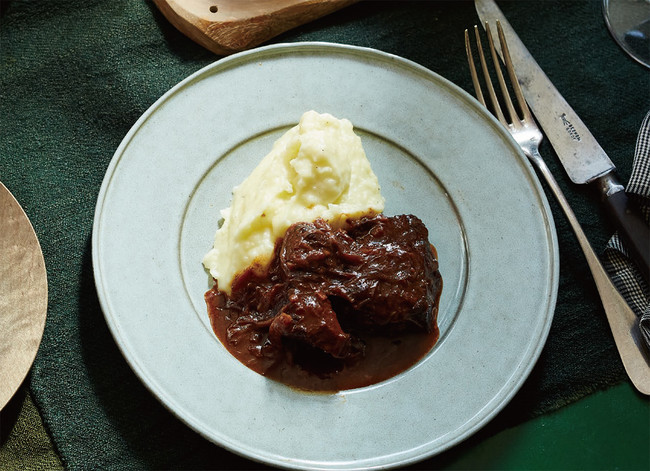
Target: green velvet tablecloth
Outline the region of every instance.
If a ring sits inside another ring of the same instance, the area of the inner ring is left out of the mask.
[[[143,0],[101,1],[97,0],[3,1],[0,22],[0,179],[19,201],[30,218],[42,245],[49,279],[49,311],[42,344],[23,391],[10,407],[22,411],[11,450],[3,446],[0,465],[25,469],[38,448],[26,436],[50,447],[42,466],[57,466],[57,458],[69,469],[247,469],[259,466],[225,451],[191,431],[153,398],[123,359],[105,323],[94,286],[90,242],[95,204],[105,171],[119,143],[141,114],[172,86],[190,74],[219,59],[175,30],[151,3]],[[625,182],[629,176],[637,131],[650,104],[649,72],[623,54],[606,31],[599,0],[535,1],[502,1],[502,8],[534,56],[610,155]],[[527,382],[509,405],[481,432],[486,435],[552,411],[585,396],[627,380],[583,256],[558,205],[550,200],[557,228],[561,260],[559,296],[553,324],[545,349]],[[411,59],[472,92],[464,52],[463,31],[478,22],[472,2],[444,1],[364,1],[279,36],[271,42],[324,41],[371,47]],[[547,142],[541,149],[595,248],[603,249],[612,231],[590,190],[571,184]],[[12,411],[2,410],[3,429],[13,428]],[[436,467],[436,457],[416,466],[423,469]]]

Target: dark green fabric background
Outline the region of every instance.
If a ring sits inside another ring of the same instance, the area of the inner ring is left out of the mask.
[[[220,449],[188,429],[151,396],[123,359],[104,321],[94,286],[90,244],[94,207],[103,176],[115,149],[134,122],[157,98],[182,79],[219,58],[178,33],[148,0],[3,1],[0,22],[0,180],[11,190],[30,217],[42,245],[49,277],[49,307],[46,333],[27,384],[64,465],[72,469],[179,468],[248,469],[257,465]],[[629,177],[636,133],[650,103],[649,72],[625,57],[607,34],[598,0],[501,2],[502,9],[538,61],[599,140],[617,166],[623,181]],[[548,343],[533,373],[516,397],[479,437],[559,407],[592,392],[626,380],[583,256],[558,206],[551,200],[560,242],[561,274],[558,305]],[[471,85],[464,55],[463,31],[478,21],[471,2],[367,2],[355,5],[280,36],[272,42],[327,41],[373,47],[414,60],[471,92]],[[594,246],[601,251],[612,232],[589,190],[571,185],[547,142],[541,149]],[[445,454],[413,467],[426,469],[445,464]]]

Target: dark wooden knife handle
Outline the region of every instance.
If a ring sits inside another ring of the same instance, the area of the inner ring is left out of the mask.
[[[610,218],[618,229],[619,234],[628,250],[630,255],[644,277],[646,282],[650,283],[650,228],[643,218],[640,209],[630,201],[627,195],[624,191],[618,191],[604,196],[604,204]]]

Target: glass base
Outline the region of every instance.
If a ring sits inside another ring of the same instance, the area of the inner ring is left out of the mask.
[[[607,27],[615,40],[622,49],[635,60],[650,69],[650,0],[603,0],[603,13]]]

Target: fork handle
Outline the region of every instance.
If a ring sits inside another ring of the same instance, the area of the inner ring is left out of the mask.
[[[628,376],[637,389],[643,394],[650,395],[650,360],[638,326],[638,319],[611,281],[600,261],[590,244],[575,215],[554,177],[537,151],[533,149],[527,156],[544,177],[566,216],[576,236],[585,256],[597,288],[620,356]]]

